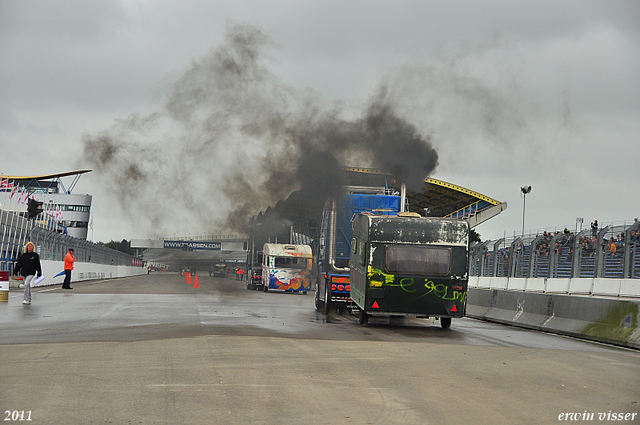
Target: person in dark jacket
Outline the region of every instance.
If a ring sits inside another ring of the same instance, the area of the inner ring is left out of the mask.
[[[24,253],[19,256],[14,268],[14,275],[18,275],[18,271],[24,278],[24,291],[23,304],[27,305],[31,304],[31,283],[36,275],[41,276],[42,274],[41,266],[39,256],[35,251],[35,245],[31,242],[27,242],[24,249]]]

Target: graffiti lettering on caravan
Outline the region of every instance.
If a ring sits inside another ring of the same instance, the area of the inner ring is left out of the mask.
[[[416,299],[432,294],[441,299],[464,302],[466,298],[466,291],[459,289],[455,289],[443,284],[437,284],[430,280],[423,278],[397,277],[394,275],[387,274],[377,269],[370,268],[368,275],[369,286],[374,287],[400,287],[404,292],[413,293],[417,292],[422,293]],[[426,292],[420,290],[422,285],[426,288]]]

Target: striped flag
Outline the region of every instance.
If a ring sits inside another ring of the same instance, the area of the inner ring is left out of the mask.
[[[27,191],[23,188],[22,190],[21,188],[20,194],[18,199],[18,203],[24,204],[28,198],[28,191]]]

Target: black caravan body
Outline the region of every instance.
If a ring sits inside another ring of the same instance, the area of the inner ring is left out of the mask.
[[[406,315],[440,318],[442,327],[449,328],[452,317],[463,317],[465,313],[468,282],[468,256],[470,227],[466,220],[422,217],[415,213],[398,213],[398,216],[381,216],[365,214],[356,214],[350,266],[351,298],[360,310],[360,322],[365,325],[370,315]]]

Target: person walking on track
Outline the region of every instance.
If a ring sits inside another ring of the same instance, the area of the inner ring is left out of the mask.
[[[31,304],[31,283],[36,275],[42,276],[41,266],[39,256],[35,251],[35,245],[31,242],[27,242],[24,248],[24,253],[19,256],[15,265],[13,272],[16,276],[19,271],[24,278],[23,285],[24,283],[24,291],[23,304],[27,305]]]

